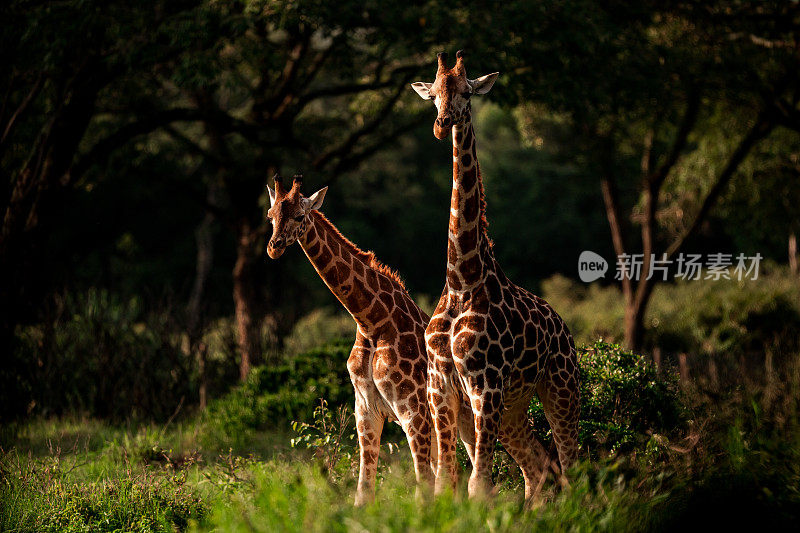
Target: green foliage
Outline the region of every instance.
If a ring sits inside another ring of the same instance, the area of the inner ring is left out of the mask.
[[[314,411],[313,421],[309,423],[298,421],[292,421],[292,430],[297,434],[290,442],[292,447],[306,448],[312,450],[315,456],[320,460],[324,470],[334,479],[341,479],[346,473],[352,473],[357,462],[358,452],[358,443],[356,439],[353,414],[347,406],[340,406],[334,411],[330,410],[326,401],[322,398]]]
[[[26,379],[16,384],[16,393],[28,399],[28,414],[59,415],[67,413],[84,413],[94,416],[119,420],[134,418],[167,419],[181,403],[181,399],[195,394],[191,377],[192,363],[180,350],[178,336],[168,316],[145,313],[140,298],[123,300],[108,291],[92,289],[82,294],[69,294],[59,302],[54,318],[42,325],[18,328],[18,346],[14,356],[17,365],[27,368]]]
[[[586,285],[559,274],[542,281],[542,297],[556,309],[568,325],[577,343],[590,343],[599,338],[615,341],[622,341],[624,311],[621,291],[615,286],[603,286],[598,283]],[[656,305],[652,304],[651,309]]]
[[[737,363],[740,357],[752,362],[761,363],[765,352],[770,351],[783,357],[790,357],[799,349],[800,338],[796,333],[800,328],[800,288],[795,277],[785,269],[768,264],[762,264],[758,280],[697,280],[658,285],[654,290],[645,320],[647,346],[658,346],[666,354],[683,352],[695,355],[721,355]],[[623,295],[616,287],[603,287],[596,283],[588,286],[561,276],[554,276],[543,283],[543,296],[562,315],[578,341],[586,343],[599,336],[614,342],[622,339]]]
[[[334,310],[330,308],[317,308],[298,320],[294,326],[291,333],[284,339],[284,350],[280,356],[291,358],[318,347],[322,344],[327,344],[338,340],[354,337],[355,325],[351,316],[341,308]]]
[[[668,351],[680,351],[707,355],[724,354],[731,358],[743,357],[754,362],[761,362],[765,352],[771,351],[782,356],[790,356],[800,349],[800,337],[796,334],[800,329],[800,290],[795,277],[785,270],[768,268],[757,280],[690,281],[670,287],[664,286],[657,288],[653,298],[653,308],[647,321],[653,343]]]
[[[352,405],[354,401],[353,391],[346,365],[352,345],[351,341],[342,341],[314,349],[278,364],[254,368],[246,381],[221,398],[210,402],[206,415],[206,426],[213,438],[236,446],[246,443],[254,430],[265,429],[288,431],[292,420],[312,420],[320,398],[324,398],[333,405]]]
[[[662,446],[668,435],[680,435],[687,420],[687,411],[675,376],[659,372],[654,364],[643,356],[624,350],[618,345],[597,341],[592,345],[579,348],[581,407],[579,440],[584,454],[593,458],[639,451],[652,453]],[[550,432],[540,403],[535,397],[530,408],[541,439],[550,439]]]
[[[555,272],[563,272],[575,262],[579,250],[591,249],[603,255],[610,246],[598,187],[595,179],[576,165],[574,156],[559,159],[549,151],[525,143],[518,113],[501,108],[495,104],[476,101],[473,106],[481,172],[484,180],[490,236],[495,240],[494,251],[506,274],[521,286],[535,290],[543,278]]]

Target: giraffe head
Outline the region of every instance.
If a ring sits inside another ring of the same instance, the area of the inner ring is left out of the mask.
[[[321,189],[306,199],[299,191],[302,184],[302,175],[295,175],[293,181],[291,189],[287,191],[283,186],[282,179],[277,173],[274,178],[275,186],[274,190],[267,186],[270,200],[270,208],[267,214],[272,223],[273,233],[267,247],[268,254],[272,259],[276,259],[282,255],[286,248],[294,243],[304,234],[308,227],[308,216],[310,212],[321,207],[328,187]]]
[[[437,139],[444,139],[450,132],[453,126],[464,122],[470,110],[470,97],[474,94],[486,94],[492,87],[499,73],[497,72],[482,76],[476,79],[467,79],[464,63],[464,52],[460,49],[456,55],[456,64],[451,68],[447,68],[447,54],[443,52],[438,54],[438,69],[434,83],[418,82],[412,83],[412,88],[424,99],[434,101],[437,109],[437,117],[434,123],[433,132]]]

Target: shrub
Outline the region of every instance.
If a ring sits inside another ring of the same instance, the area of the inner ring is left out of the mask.
[[[800,347],[800,293],[796,281],[779,273],[767,274],[758,280],[741,282],[733,280],[683,282],[669,287],[657,287],[653,299],[654,303],[648,323],[650,343],[661,346],[667,353],[680,351],[706,355],[726,354],[732,361],[741,358],[752,363],[754,359],[762,362],[766,349],[782,355],[794,354]]]
[[[79,412],[106,419],[123,420],[132,418],[165,419],[173,413],[183,398],[196,395],[191,378],[192,362],[180,351],[178,331],[166,314],[147,314],[138,298],[124,300],[104,290],[93,289],[83,294],[69,294],[59,302],[57,318],[40,325],[21,328],[17,331],[17,348],[13,358],[27,369],[27,379],[17,384],[14,391],[4,390],[5,395],[25,394],[29,413],[48,416]]]
[[[318,308],[299,319],[288,336],[284,340],[284,350],[282,356],[287,357],[293,357],[306,352],[327,343],[335,342],[339,339],[353,338],[355,330],[355,326],[352,317],[346,313],[338,310],[334,311],[329,308]]]
[[[334,480],[340,479],[345,475],[354,473],[358,464],[358,443],[355,433],[354,413],[346,406],[340,406],[334,411],[329,409],[326,401],[322,398],[315,409],[312,422],[292,421],[292,428],[296,435],[290,442],[292,447],[309,449],[320,462],[324,472],[328,474]]]
[[[695,355],[724,354],[735,360],[741,357],[763,356],[766,348],[783,355],[795,354],[800,347],[800,288],[796,276],[774,265],[764,265],[758,280],[701,280],[659,284],[655,287],[644,322],[647,346],[657,346],[667,353],[686,352]],[[618,287],[594,283],[587,286],[556,274],[542,283],[543,296],[561,314],[578,341],[589,342],[597,338],[622,341],[623,299]]]
[[[582,447],[590,457],[645,449],[651,439],[662,439],[685,425],[687,412],[683,404],[675,376],[668,374],[660,374],[654,364],[643,356],[624,350],[619,345],[598,341],[592,345],[579,348],[581,408],[579,441]],[[547,442],[551,437],[541,404],[535,397],[530,408],[541,439]]]
[[[279,364],[256,367],[251,372],[246,381],[221,398],[209,403],[205,421],[207,429],[218,439],[231,445],[237,445],[246,442],[253,430],[275,429],[288,432],[293,420],[312,420],[321,397],[335,406],[354,404],[354,395],[346,365],[352,345],[351,341],[342,340],[306,352]]]

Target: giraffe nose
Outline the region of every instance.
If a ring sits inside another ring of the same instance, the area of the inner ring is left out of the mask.
[[[277,248],[281,247],[284,243],[284,239],[282,238],[274,238],[270,243],[270,247],[273,248]]]
[[[450,116],[449,115],[445,115],[441,117],[437,117],[436,122],[437,125],[441,128],[446,128],[450,126],[452,122],[452,120]]]

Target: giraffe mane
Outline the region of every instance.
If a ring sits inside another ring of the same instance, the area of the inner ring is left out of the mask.
[[[407,290],[403,281],[397,272],[377,259],[373,251],[363,251],[356,245],[341,233],[338,229],[324,214],[316,210],[314,212],[321,223],[326,226],[326,229],[335,235],[348,250],[350,253],[359,259],[369,268],[385,276],[407,294]]]
[[[479,189],[480,209],[480,215],[479,226],[486,238],[487,244],[490,250],[494,247],[494,242],[488,235],[488,226],[489,224],[486,215],[487,205],[484,191],[482,175],[480,169],[480,165],[477,165],[477,180]]]

